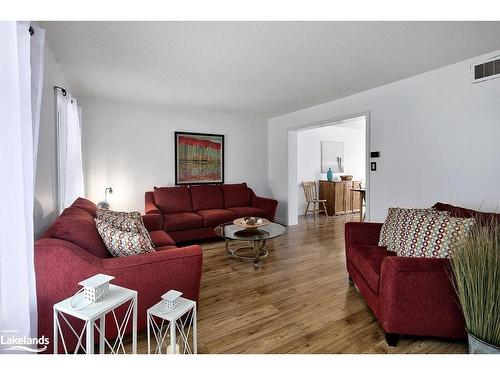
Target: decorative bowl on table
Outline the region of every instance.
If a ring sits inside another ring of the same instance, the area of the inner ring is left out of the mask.
[[[351,175],[341,175],[340,178],[342,181],[351,181],[353,178],[353,176]]]
[[[256,217],[242,217],[244,218],[239,218],[234,220],[233,223],[236,225],[248,230],[256,229],[257,228],[268,225],[270,223],[268,219]]]

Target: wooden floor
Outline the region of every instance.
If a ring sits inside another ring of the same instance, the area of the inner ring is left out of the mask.
[[[201,293],[198,315],[198,343],[199,353],[465,353],[467,349],[465,342],[403,337],[394,349],[386,345],[382,329],[354,286],[349,283],[345,268],[343,227],[346,221],[359,221],[358,215],[331,217],[327,222],[324,216],[315,221],[312,216],[306,220],[302,218],[298,226],[288,227],[285,235],[268,242],[269,257],[263,261],[261,268],[255,270],[252,264],[228,258],[222,241],[203,244],[204,258]],[[147,353],[147,342],[143,332],[139,335],[138,352]]]

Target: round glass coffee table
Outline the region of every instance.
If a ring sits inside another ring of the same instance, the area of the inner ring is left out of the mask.
[[[265,246],[267,241],[282,235],[286,232],[286,228],[278,223],[271,223],[253,230],[245,229],[230,222],[219,225],[215,229],[215,233],[220,237],[225,239],[226,252],[233,258],[253,262],[255,267],[260,267],[260,260],[268,257],[268,252]],[[244,244],[237,244],[234,246],[230,246],[230,242],[247,242]]]

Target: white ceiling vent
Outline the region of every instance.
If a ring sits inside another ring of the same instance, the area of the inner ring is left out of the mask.
[[[476,83],[481,82],[492,79],[499,78],[500,76],[500,56],[496,56],[484,62],[479,64],[471,65],[471,83]]]

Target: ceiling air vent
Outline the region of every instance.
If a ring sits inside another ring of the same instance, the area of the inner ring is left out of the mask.
[[[472,65],[471,68],[471,82],[474,83],[482,82],[488,80],[500,77],[500,56],[497,56],[485,62],[480,64]]]

